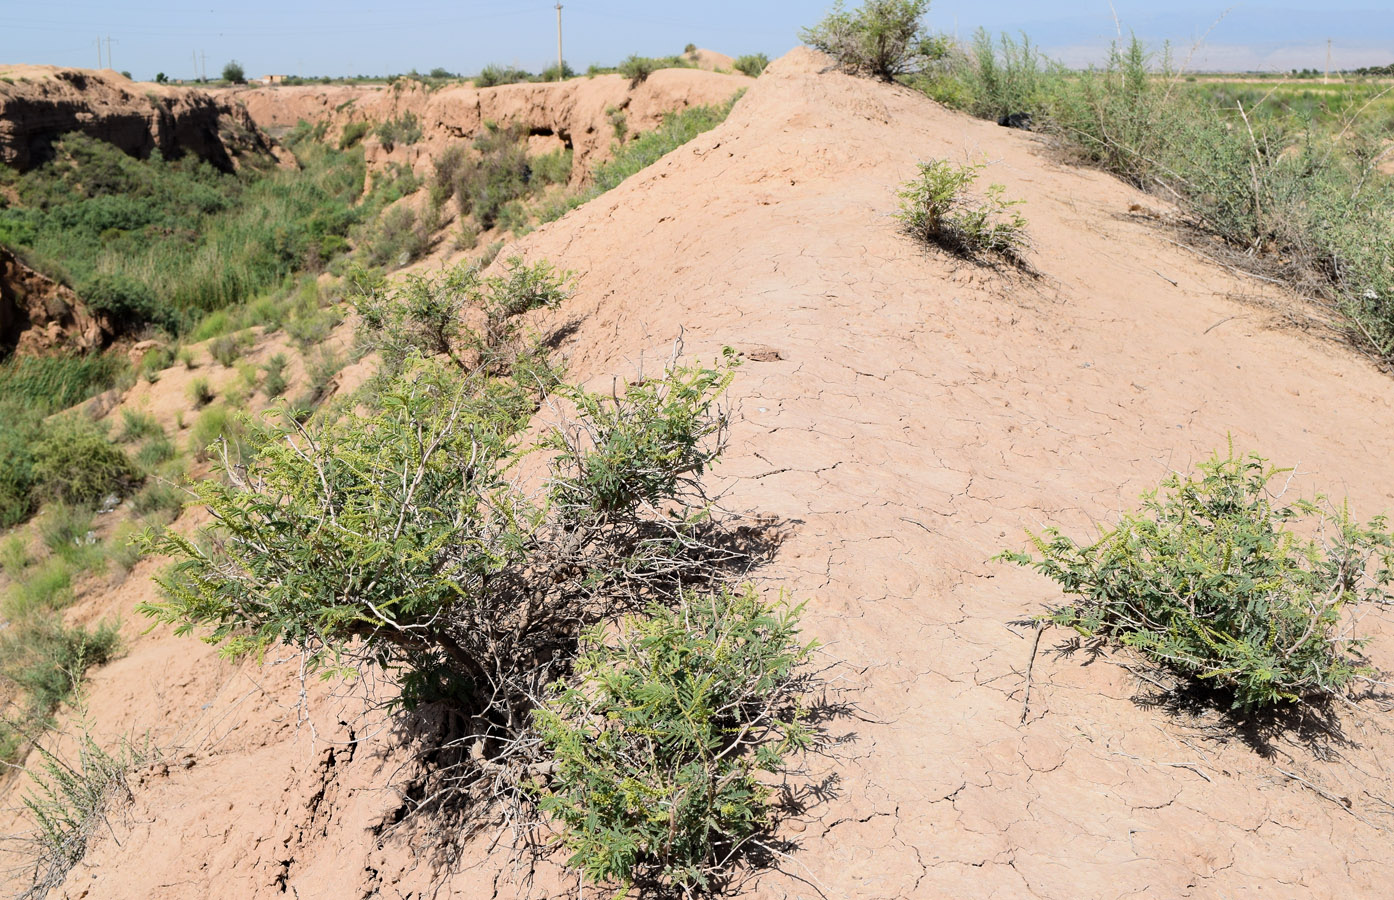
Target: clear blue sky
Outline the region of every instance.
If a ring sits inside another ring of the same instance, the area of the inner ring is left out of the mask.
[[[96,66],[98,37],[111,37],[113,65],[145,80],[162,70],[175,79],[194,75],[193,53],[205,53],[208,74],[215,77],[229,58],[242,62],[248,74],[384,74],[436,67],[472,74],[488,62],[511,63],[536,71],[555,58],[555,0],[460,0],[450,3],[415,0],[345,0],[323,4],[254,0],[213,4],[212,0],[53,0],[43,3],[0,0],[0,62]],[[760,51],[776,57],[797,44],[797,29],[818,19],[831,3],[820,0],[700,0],[685,2],[638,0],[562,0],[567,61],[580,70],[592,63],[612,64],[632,52],[655,55],[679,52],[689,42],[734,55]],[[1235,4],[1210,34],[1195,63],[1206,67],[1281,69],[1323,65],[1329,37],[1337,66],[1394,62],[1394,4],[1384,0],[1250,0]],[[942,0],[933,4],[928,21],[934,29],[966,35],[976,28],[1027,32],[1039,44],[1075,65],[1093,59],[1116,31],[1108,0],[1061,2],[1057,0]],[[1225,11],[1224,2],[1114,0],[1123,27],[1151,40],[1171,39],[1185,50]]]

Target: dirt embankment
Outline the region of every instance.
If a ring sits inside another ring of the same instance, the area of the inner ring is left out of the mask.
[[[1394,735],[1375,701],[1340,710],[1327,728],[1239,725],[1217,713],[1155,707],[1128,654],[1069,655],[1067,635],[1045,632],[1026,710],[1022,698],[1033,630],[1012,625],[1060,598],[1052,583],[988,560],[1047,523],[1081,536],[1173,469],[1188,469],[1227,441],[1301,468],[1302,487],[1350,497],[1362,515],[1394,507],[1394,385],[1345,345],[1293,327],[1277,289],[1207,261],[1128,210],[1157,202],[1099,172],[1061,167],[1032,136],[954,114],[909,91],[827,71],[825,58],[795,50],[760,77],[726,122],[615,189],[506,248],[582,272],[577,294],[541,326],[577,323],[563,347],[572,376],[605,385],[663,357],[681,332],[688,352],[708,359],[726,344],[747,356],[732,389],[738,412],[727,457],[717,470],[726,506],[776,516],[789,535],[760,581],[807,602],[806,627],[839,658],[856,706],[829,727],[847,738],[832,758],[812,760],[823,789],[780,835],[793,849],[741,892],[767,898],[1280,898],[1389,896],[1387,853],[1394,824]],[[231,665],[194,640],[143,628],[131,605],[152,595],[146,560],[118,590],[81,602],[80,617],[122,616],[128,655],[92,673],[87,699],[100,736],[149,733],[178,763],[137,775],[133,802],[113,812],[58,897],[167,898],[521,896],[503,848],[477,839],[458,860],[442,856],[430,826],[415,836],[390,828],[420,784],[403,735],[352,692],[299,681],[294,658]],[[912,242],[897,231],[895,190],[925,158],[989,160],[988,178],[1025,203],[1039,278],[976,267]],[[1374,664],[1394,668],[1394,629],[1379,609],[1362,611],[1361,634]],[[174,376],[134,390],[130,403],[181,397]],[[535,896],[558,896],[576,882],[549,869]]]
[[[379,168],[389,163],[402,163],[425,175],[431,162],[447,144],[476,137],[488,122],[522,125],[528,130],[535,153],[568,146],[573,150],[573,180],[580,179],[598,161],[606,157],[616,136],[615,122],[622,120],[628,135],[654,129],[665,114],[695,106],[722,103],[753,80],[745,76],[692,69],[661,69],[636,86],[620,75],[604,75],[552,83],[523,83],[480,89],[465,85],[432,90],[420,82],[401,80],[390,86],[301,86],[256,88],[229,92],[245,106],[254,121],[272,134],[282,134],[302,119],[313,124],[328,123],[328,137],[335,141],[349,123],[379,123],[414,114],[423,130],[420,142],[385,146],[371,134],[365,139],[370,167]]]
[[[109,143],[134,156],[145,158],[157,150],[168,158],[191,153],[223,171],[232,171],[243,157],[274,155],[274,147],[241,107],[197,89],[135,83],[114,72],[44,66],[0,66],[0,163],[23,170],[45,161],[52,143],[64,134],[77,131]]]
[[[91,315],[71,289],[35,270],[5,247],[0,246],[0,359],[12,352],[34,354],[52,350],[70,351],[87,351],[101,347],[111,335],[111,327],[102,317]]]

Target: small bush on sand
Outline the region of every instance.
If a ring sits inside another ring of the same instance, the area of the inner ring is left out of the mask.
[[[733,63],[734,68],[741,73],[751,77],[758,77],[768,65],[770,61],[768,56],[763,53],[741,55]]]
[[[838,0],[827,17],[815,26],[801,30],[800,39],[810,46],[829,54],[844,71],[891,81],[898,76],[919,71],[931,62],[942,57],[947,50],[944,44],[930,36],[922,21],[929,7],[929,0],[866,0],[857,12],[847,12],[842,2]]]
[[[997,254],[1015,263],[1021,263],[1028,244],[1024,217],[1010,208],[1022,202],[1003,200],[1004,186],[991,184],[981,198],[974,198],[968,192],[984,164],[957,166],[943,159],[920,164],[920,175],[905,185],[900,192],[901,207],[898,217],[907,233],[927,243],[938,245],[954,253],[969,257],[985,253]]]
[[[262,390],[267,398],[275,398],[281,396],[287,388],[288,383],[284,373],[289,363],[288,357],[281,353],[276,353],[263,365],[264,377],[262,383]]]
[[[121,448],[117,446],[94,424],[75,415],[65,415],[46,423],[42,436],[33,446],[33,472],[36,488],[40,497],[72,504],[99,505],[111,494],[121,498],[143,481],[144,476]]]
[[[31,773],[33,788],[24,798],[25,811],[33,826],[33,870],[30,876],[31,887],[19,896],[24,900],[40,900],[63,882],[69,872],[85,854],[88,843],[105,824],[107,807],[115,800],[133,798],[127,775],[150,757],[149,749],[138,749],[124,742],[113,752],[104,751],[85,731],[79,739],[77,760],[64,760],[42,747],[36,748],[39,758],[39,770]]]
[[[216,395],[207,377],[199,377],[192,380],[189,386],[189,396],[196,408],[201,408],[211,402]]]
[[[230,368],[240,359],[242,355],[254,342],[254,335],[248,331],[216,337],[209,344],[209,353],[211,357],[225,368]]]
[[[559,688],[538,717],[542,739],[556,761],[552,781],[541,797],[541,807],[563,826],[563,842],[573,853],[570,863],[594,883],[630,886],[637,881],[691,892],[713,890],[741,847],[770,824],[770,779],[784,773],[788,754],[805,748],[812,737],[800,705],[805,667],[815,646],[798,639],[798,610],[766,605],[749,587],[742,592],[685,596],[677,609],[655,608],[615,631],[595,630],[586,635],[573,682]]]
[[[1270,487],[1283,472],[1255,456],[1237,458],[1232,450],[1201,465],[1199,477],[1176,474],[1163,481],[1159,491],[1144,494],[1141,514],[1130,514],[1092,543],[1084,546],[1052,529],[1030,538],[1037,554],[1004,553],[1002,559],[1037,569],[1077,599],[1051,613],[1047,620],[1136,649],[1158,664],[1224,691],[1235,708],[1253,709],[1301,699],[1337,695],[1369,670],[1354,653],[1360,642],[1351,639],[1347,608],[1361,601],[1389,601],[1394,573],[1394,540],[1381,517],[1360,525],[1345,506],[1333,512],[1317,500],[1286,503]]]

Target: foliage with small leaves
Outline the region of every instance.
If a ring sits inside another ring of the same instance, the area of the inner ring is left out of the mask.
[[[1060,584],[1075,601],[1052,612],[1048,621],[1133,648],[1159,664],[1223,690],[1236,708],[1249,709],[1340,693],[1370,671],[1349,631],[1348,609],[1356,603],[1394,599],[1394,540],[1383,517],[1359,524],[1345,506],[1332,510],[1321,499],[1284,502],[1271,486],[1284,472],[1256,456],[1237,457],[1231,450],[1200,465],[1199,477],[1173,473],[1158,490],[1143,495],[1142,512],[1128,515],[1090,544],[1082,545],[1052,528],[1030,538],[1037,554],[1006,552],[1001,559],[1033,568]]]

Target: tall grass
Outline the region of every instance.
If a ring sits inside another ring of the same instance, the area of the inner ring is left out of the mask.
[[[1004,36],[995,42],[980,31],[969,49],[958,53],[944,71],[919,83],[932,97],[984,117],[1027,111],[1077,157],[1175,201],[1197,227],[1223,238],[1235,252],[1234,260],[1326,297],[1344,311],[1354,340],[1389,363],[1394,361],[1394,181],[1377,169],[1392,126],[1379,107],[1380,90],[1364,87],[1319,118],[1296,102],[1281,102],[1217,86],[1198,87],[1182,79],[1165,51],[1154,55],[1136,38],[1113,47],[1103,66],[1070,73],[1042,57],[1027,41]]]
[[[236,175],[223,174],[198,161],[130,158],[108,144],[80,135],[68,135],[57,142],[53,161],[21,175],[7,175],[20,201],[0,210],[0,242],[19,248],[37,267],[71,284],[81,295],[102,276],[135,285],[153,295],[153,306],[173,312],[174,325],[191,323],[201,313],[238,303],[301,268],[320,266],[361,216],[355,204],[362,194],[366,171],[361,150],[341,152],[309,140],[297,145],[301,166],[296,170],[246,168]]]

